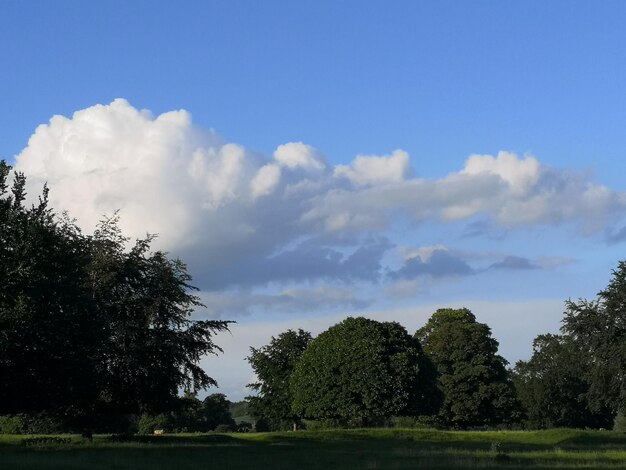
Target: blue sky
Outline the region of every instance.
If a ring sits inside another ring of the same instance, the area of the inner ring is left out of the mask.
[[[187,260],[209,310],[198,315],[237,319],[223,357],[207,360],[207,367],[233,399],[241,397],[250,373],[242,359],[248,346],[264,344],[282,328],[303,326],[318,332],[349,313],[402,322],[412,332],[438,306],[467,305],[492,326],[505,356],[513,361],[529,355],[533,336],[558,327],[564,298],[591,297],[608,282],[611,269],[623,258],[626,220],[626,190],[623,173],[626,150],[626,5],[622,2],[446,2],[321,2],[160,2],[0,1],[0,155],[30,176],[32,195],[43,181],[49,181],[55,208],[69,210],[88,231],[102,214],[120,208],[124,231],[136,237],[148,231],[160,233],[159,246]]]

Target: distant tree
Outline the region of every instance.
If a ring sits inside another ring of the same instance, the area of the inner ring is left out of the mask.
[[[138,434],[150,435],[153,434],[155,430],[163,430],[167,432],[174,432],[171,423],[171,417],[167,413],[155,414],[148,414],[146,413],[141,415],[138,424]]]
[[[48,191],[45,187],[38,204],[29,208],[25,206],[25,176],[16,173],[9,191],[10,168],[3,160],[0,164],[0,378],[0,413],[50,412],[84,427],[88,435],[97,415],[105,415],[165,411],[176,408],[179,388],[199,389],[216,384],[198,364],[203,355],[221,350],[211,339],[215,333],[227,329],[228,321],[195,321],[190,318],[192,311],[201,305],[193,290],[185,265],[161,252],[150,252],[151,236],[128,247],[128,241],[120,232],[116,217],[105,219],[92,236],[86,236],[68,219],[59,219],[48,206]]]
[[[438,372],[438,382],[444,398],[438,417],[443,425],[462,428],[508,423],[519,419],[519,403],[516,398],[515,390],[506,367],[507,361],[497,353],[498,343],[491,335],[490,328],[485,324],[477,322],[475,317],[469,309],[438,309],[424,326],[416,332],[416,336],[423,346],[424,350],[434,363]]]
[[[567,336],[577,347],[584,374],[584,378],[589,385],[586,395],[587,401],[592,411],[602,413],[608,409],[613,415],[626,410],[626,261],[620,261],[606,289],[602,290],[594,300],[567,301],[565,315],[563,321],[562,334]]]
[[[215,430],[219,426],[225,426],[232,430],[237,426],[231,414],[230,409],[230,403],[224,394],[217,393],[208,396],[203,400],[201,409],[204,423],[207,431]]]
[[[229,408],[232,416],[236,419],[236,418],[249,417],[251,413],[249,402],[248,400],[244,400],[236,402],[231,402]]]
[[[549,334],[539,336],[534,340],[532,358],[527,361],[518,361],[514,369],[513,378],[519,398],[525,411],[527,425],[531,428],[573,427],[578,428],[606,428],[611,426],[613,416],[605,411],[595,413],[590,410],[587,400],[589,386],[585,379],[586,371],[578,348],[569,337]]]
[[[434,401],[431,393],[436,393],[434,375],[428,376],[428,367],[422,367],[425,361],[419,342],[410,336],[399,323],[383,323],[359,317],[355,318],[350,317],[325,331],[312,341],[299,360],[291,380],[291,387],[293,395],[293,409],[296,414],[312,419],[332,419],[366,426],[393,415],[424,414],[432,411]]]
[[[257,380],[247,386],[258,393],[247,398],[250,409],[255,417],[264,419],[269,423],[273,423],[273,427],[280,427],[280,422],[289,421],[295,431],[300,424],[301,416],[292,410],[293,396],[290,386],[290,379],[296,364],[302,354],[308,346],[312,338],[309,332],[300,329],[297,331],[289,330],[276,337],[272,337],[270,343],[260,348],[250,348],[251,352],[247,359],[255,373]]]

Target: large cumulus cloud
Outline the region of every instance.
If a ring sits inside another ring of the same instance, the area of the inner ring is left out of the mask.
[[[16,158],[16,169],[27,174],[30,194],[34,197],[46,180],[52,189],[50,202],[58,210],[67,210],[87,232],[93,229],[102,216],[120,210],[122,231],[132,237],[143,237],[147,232],[159,234],[157,246],[180,255],[191,263],[204,288],[213,289],[236,286],[250,287],[329,280],[341,282],[377,282],[385,277],[384,256],[395,245],[388,229],[399,217],[411,224],[481,219],[496,227],[507,229],[544,224],[573,223],[585,234],[609,229],[609,220],[621,219],[626,209],[626,195],[591,181],[587,176],[544,166],[534,157],[504,153],[470,156],[460,170],[440,179],[414,177],[409,154],[397,149],[386,155],[359,155],[348,165],[330,165],[320,151],[302,142],[282,143],[271,156],[256,154],[235,143],[224,142],[215,131],[195,126],[186,110],[174,111],[155,116],[119,98],[108,105],[99,105],[78,111],[71,117],[56,116],[36,129],[25,149]],[[428,259],[414,256],[390,278],[411,278],[422,275],[443,276],[452,273],[464,276],[473,272],[469,265],[444,250],[435,250]],[[290,305],[298,296],[271,298],[271,304]],[[520,268],[519,259],[511,258],[499,267]]]

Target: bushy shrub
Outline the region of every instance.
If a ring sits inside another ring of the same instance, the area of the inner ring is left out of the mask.
[[[72,443],[71,438],[67,437],[51,436],[44,437],[37,437],[25,439],[22,441],[22,445],[27,446],[33,446],[42,447],[62,445],[68,445]]]
[[[397,416],[391,418],[390,422],[390,426],[396,428],[415,428],[420,429],[435,428],[439,427],[437,422],[436,417],[430,416]]]
[[[615,417],[614,421],[613,430],[615,431],[622,432],[626,432],[626,417],[623,412],[620,411]]]
[[[258,418],[253,429],[257,432],[268,432],[270,431],[270,427],[267,419],[263,418]]]
[[[253,430],[253,424],[249,422],[245,421],[242,421],[237,424],[236,428],[236,432],[242,433],[245,432],[249,432]]]
[[[0,416],[0,434],[24,434],[25,425],[21,415],[6,415],[4,416]]]
[[[216,426],[215,431],[215,432],[222,433],[226,433],[233,432],[234,430],[232,426],[227,424],[220,424]]]
[[[64,432],[67,432],[62,421],[58,418],[49,414],[43,413],[37,413],[39,414],[27,415],[22,415],[25,423],[25,427],[24,434],[56,434]]]
[[[72,431],[64,425],[60,419],[45,413],[38,413],[36,414],[20,414],[0,416],[0,434],[54,434]]]
[[[137,427],[139,434],[153,434],[155,429],[163,429],[168,431],[170,430],[168,416],[164,414],[154,415],[143,414],[140,418]]]

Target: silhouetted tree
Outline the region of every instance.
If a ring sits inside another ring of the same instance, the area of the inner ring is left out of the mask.
[[[67,218],[59,220],[48,206],[48,191],[45,187],[38,204],[29,208],[25,206],[25,177],[18,173],[13,175],[13,184],[9,192],[10,168],[3,160],[0,164],[0,378],[0,413],[47,411],[64,417],[90,429],[96,415],[164,411],[176,406],[179,388],[199,389],[216,384],[198,364],[202,356],[221,350],[212,340],[214,333],[227,329],[228,321],[197,321],[190,318],[192,311],[201,305],[193,290],[185,265],[179,260],[168,258],[164,252],[150,252],[151,237],[138,241],[129,248],[117,225],[117,217],[105,219],[92,236],[86,236]]]

